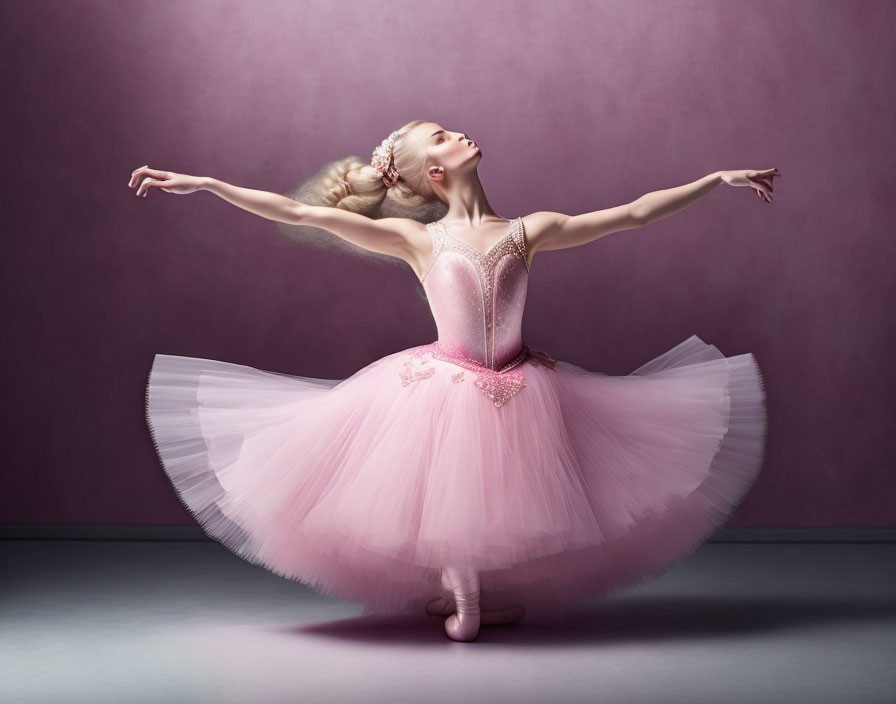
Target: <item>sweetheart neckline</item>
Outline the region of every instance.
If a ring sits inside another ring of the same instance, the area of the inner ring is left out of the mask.
[[[441,227],[441,231],[445,236],[466,248],[473,256],[469,257],[475,264],[483,266],[488,264],[494,251],[509,238],[515,234],[515,225],[519,224],[520,229],[524,227],[521,216],[509,221],[508,232],[484,254],[468,243],[452,235],[440,221],[436,221],[425,224],[432,238],[433,232],[432,228]],[[417,277],[418,281],[423,285],[438,255],[434,249],[422,275]],[[526,272],[529,273],[529,262],[524,252],[519,252],[523,259]]]
[[[513,227],[517,219],[508,220],[508,226],[506,234],[502,237],[484,253],[483,253],[471,244],[454,236],[442,222],[436,221],[432,224],[441,227],[442,231],[450,238],[468,247],[478,254],[482,258],[488,258],[491,253],[510,236],[514,233]]]

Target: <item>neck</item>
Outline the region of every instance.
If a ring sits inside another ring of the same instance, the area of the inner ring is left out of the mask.
[[[492,220],[496,218],[500,219],[488,202],[477,173],[475,169],[469,177],[445,183],[442,195],[444,200],[448,203],[448,210],[443,218],[442,222],[471,227],[476,227],[484,221]]]

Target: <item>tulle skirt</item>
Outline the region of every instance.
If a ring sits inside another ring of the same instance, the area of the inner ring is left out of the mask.
[[[439,569],[447,565],[479,570],[483,609],[523,604],[532,619],[553,619],[580,608],[583,600],[597,599],[653,578],[692,553],[726,522],[755,480],[765,452],[766,414],[763,380],[753,354],[727,357],[694,335],[626,376],[611,376],[559,360],[546,364],[530,358],[518,367],[526,385],[498,408],[476,383],[475,372],[435,357],[421,365],[420,346],[382,357],[343,380],[292,376],[221,361],[163,354],[155,355],[146,390],[146,417],[158,456],[179,497],[207,534],[244,559],[331,596],[364,604],[364,614],[419,613],[438,593]]]

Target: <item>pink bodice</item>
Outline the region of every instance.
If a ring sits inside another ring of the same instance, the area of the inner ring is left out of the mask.
[[[556,361],[548,355],[522,343],[521,328],[527,290],[529,268],[523,220],[518,218],[510,222],[508,233],[485,254],[468,244],[450,235],[445,226],[438,222],[426,224],[432,243],[432,255],[420,278],[438,329],[438,340],[413,348],[402,365],[399,375],[404,386],[430,378],[437,372],[430,360],[434,358],[448,361],[473,372],[475,385],[497,407],[503,406],[528,384],[523,362],[554,368]],[[462,383],[465,377],[463,369],[451,374],[452,381]]]
[[[521,337],[521,327],[526,297],[529,271],[522,217],[510,221],[509,232],[484,255],[469,244],[453,237],[440,222],[426,224],[433,246],[431,258],[421,278],[438,331],[438,346],[447,353],[467,359],[493,370],[500,370],[515,361],[522,361],[525,351]]]

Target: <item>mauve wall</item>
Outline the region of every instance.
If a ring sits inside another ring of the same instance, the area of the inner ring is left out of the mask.
[[[294,375],[343,378],[383,355],[435,339],[435,327],[410,270],[296,245],[266,221],[206,193],[135,198],[126,180],[142,163],[284,193],[332,157],[369,153],[392,130],[411,119],[429,119],[476,136],[484,151],[480,172],[493,207],[507,218],[543,209],[577,213],[609,207],[725,169],[779,167],[775,204],[762,204],[751,190],[722,185],[687,210],[643,229],[618,233],[580,248],[540,253],[534,261],[523,336],[529,344],[587,368],[623,375],[695,333],[730,355],[753,351],[764,373],[769,403],[768,455],[761,477],[730,526],[894,526],[895,521],[894,306],[894,4],[890,2],[436,2],[408,1],[272,2],[3,2],[3,79],[5,304],[4,455],[0,521],[12,522],[191,523],[157,461],[143,417],[146,375],[156,352],[219,359]]]

